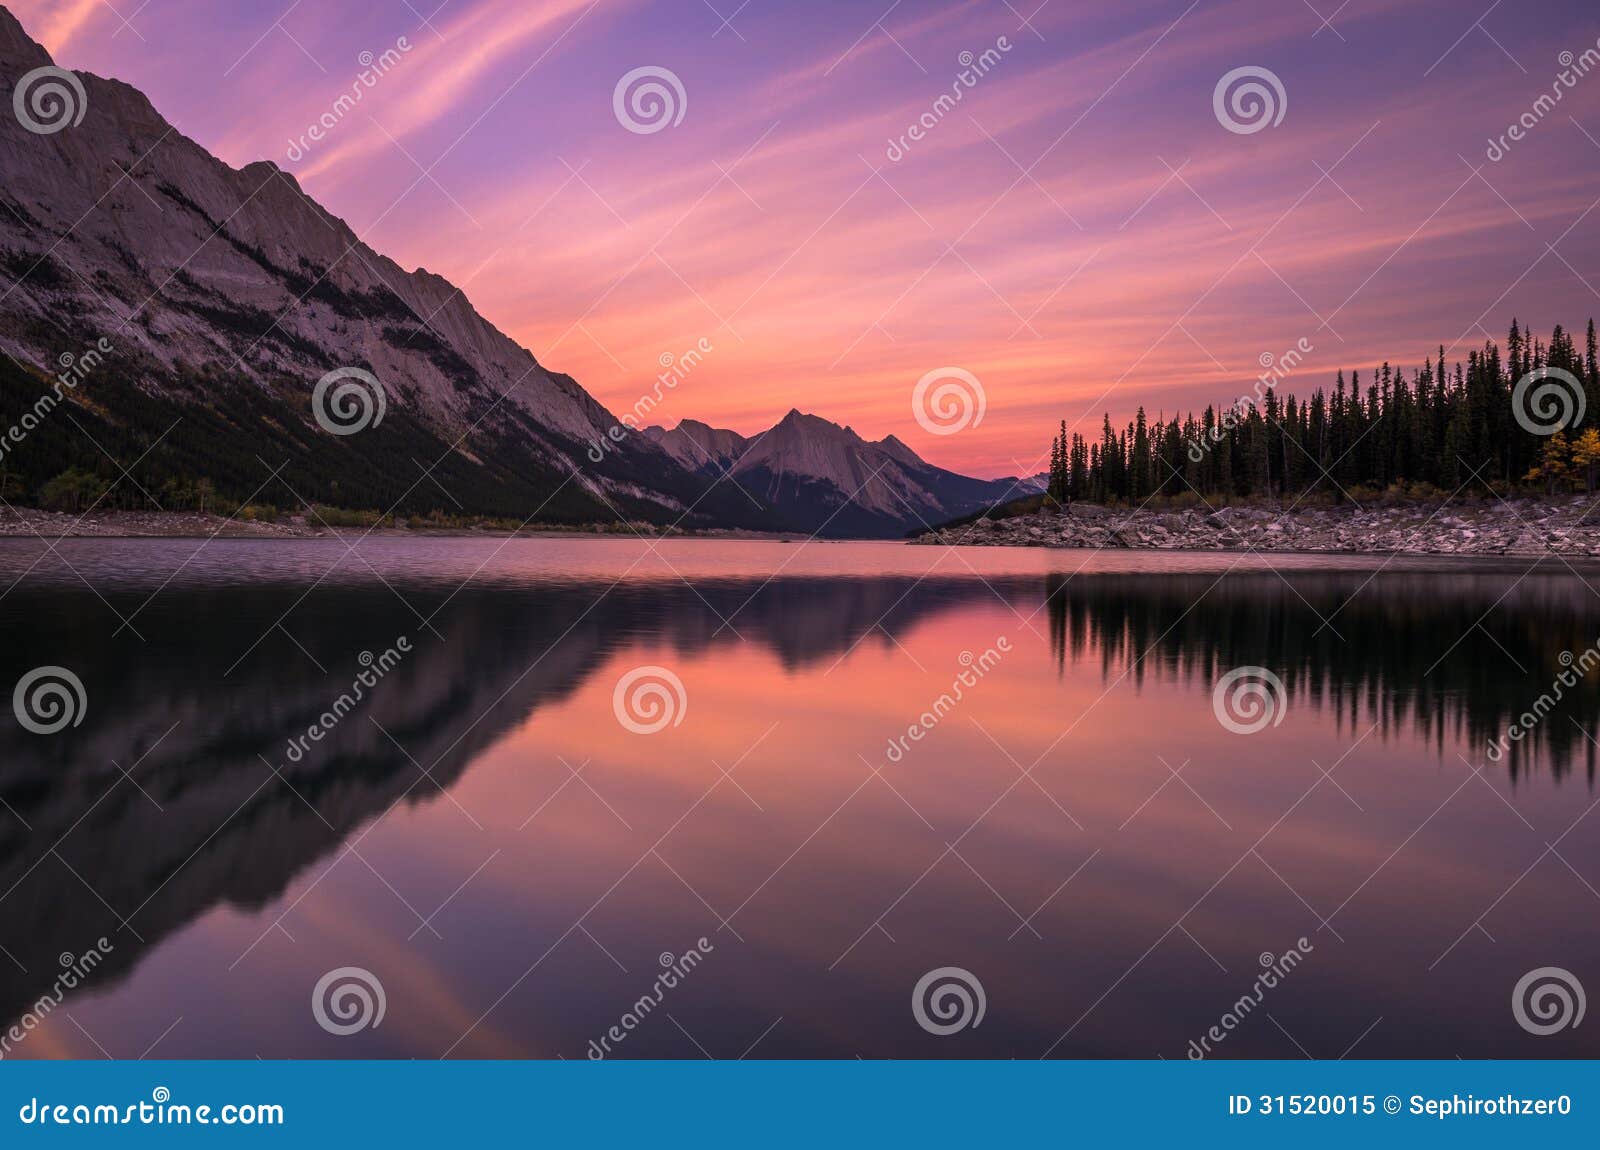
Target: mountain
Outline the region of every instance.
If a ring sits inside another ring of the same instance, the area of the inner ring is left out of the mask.
[[[408,273],[305,194],[292,175],[263,160],[235,170],[174,129],[138,90],[122,82],[59,69],[5,8],[0,8],[0,422],[10,427],[32,410],[24,442],[6,442],[0,496],[33,502],[53,477],[85,473],[110,493],[104,506],[193,505],[197,479],[208,479],[223,503],[325,504],[423,514],[433,510],[572,522],[625,518],[700,525],[767,526],[769,511],[630,431],[568,376],[550,371],[476,312],[458,287],[422,268]],[[336,381],[313,406],[319,379],[342,368],[371,374]],[[332,434],[320,416],[341,430],[367,422],[357,434]]]
[[[1032,481],[979,481],[932,466],[893,436],[874,443],[822,418],[791,411],[775,428],[751,438],[693,421],[634,433],[567,375],[551,371],[477,313],[458,287],[425,269],[407,272],[304,193],[294,177],[267,160],[234,169],[170,126],[140,91],[119,81],[58,69],[9,12],[0,9],[0,429],[25,425],[20,440],[0,436],[0,499],[64,507],[298,507],[306,503],[423,516],[436,512],[572,523],[625,520],[896,538],[1032,489]]]
[[[684,418],[671,432],[659,426],[646,427],[644,434],[681,465],[695,471],[708,471],[720,474],[735,465],[748,447],[749,440],[737,432],[713,428],[700,421]]]
[[[749,438],[687,419],[671,430],[657,426],[647,427],[643,434],[675,460],[711,478],[725,474],[754,500],[770,505],[782,529],[840,537],[898,537],[1036,490],[1035,480],[986,480],[970,478],[929,464],[896,437],[867,442],[851,429],[795,409],[769,430]]]

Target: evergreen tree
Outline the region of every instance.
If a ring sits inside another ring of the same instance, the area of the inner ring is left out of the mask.
[[[1306,400],[1270,388],[1258,402],[1149,420],[1142,406],[1121,432],[1104,415],[1098,441],[1091,444],[1062,423],[1051,444],[1049,496],[1062,503],[1072,498],[1141,504],[1156,496],[1173,497],[1195,492],[1208,501],[1239,496],[1296,500],[1315,491],[1339,500],[1347,493],[1433,487],[1448,492],[1483,483],[1498,492],[1533,483],[1554,494],[1581,484],[1592,491],[1600,479],[1600,366],[1594,322],[1589,321],[1584,346],[1559,325],[1545,344],[1514,318],[1504,348],[1490,340],[1451,367],[1444,346],[1411,374],[1386,362],[1369,373],[1337,371],[1331,393],[1318,386]],[[1582,383],[1595,428],[1572,419],[1560,434],[1544,437],[1525,427],[1512,401],[1516,383],[1544,366],[1568,372]],[[70,480],[52,494],[70,503]]]

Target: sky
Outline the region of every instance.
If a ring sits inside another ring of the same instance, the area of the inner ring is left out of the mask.
[[[686,417],[755,434],[795,407],[848,424],[871,440],[894,433],[933,463],[986,477],[1039,471],[1058,420],[1092,436],[1102,422],[1233,402],[1268,364],[1300,348],[1283,390],[1302,392],[1386,360],[1414,367],[1442,344],[1456,361],[1519,318],[1541,332],[1600,313],[1600,69],[1581,60],[1600,40],[1600,10],[1589,0],[1124,0],[1115,4],[1054,0],[442,0],[7,0],[59,63],[134,83],[177,128],[234,166],[270,158],[381,253],[451,279],[489,320],[619,413],[653,390],[664,359],[702,350],[651,416],[669,426]],[[623,78],[641,67],[671,73],[665,118],[633,107]],[[922,379],[982,396],[982,417],[930,413]],[[345,113],[331,111],[386,51],[391,62]],[[1253,80],[1269,105],[1263,118],[1228,98]],[[322,139],[296,144],[325,113],[333,120]]]

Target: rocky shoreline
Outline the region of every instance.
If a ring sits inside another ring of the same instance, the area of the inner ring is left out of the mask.
[[[649,523],[593,525],[589,527],[526,525],[517,530],[487,524],[478,526],[437,526],[425,521],[394,520],[396,526],[329,525],[307,515],[286,516],[272,521],[183,511],[98,511],[85,515],[28,508],[0,508],[0,537],[55,540],[70,538],[209,538],[292,539],[380,537],[541,538],[678,538],[795,540],[804,536],[737,529],[660,530]]]
[[[1061,513],[1047,512],[942,528],[914,538],[914,544],[1106,549],[1196,550],[1325,553],[1395,553],[1440,555],[1600,557],[1600,515],[1592,495],[1541,499],[1422,501],[1401,504],[1283,509],[1267,506],[1234,506],[1173,511],[1124,509],[1078,504]]]
[[[1600,508],[1593,497],[1411,502],[1401,504],[1284,509],[1257,505],[1177,510],[1129,509],[1077,503],[1068,510],[977,521],[933,530],[910,540],[913,545],[1018,546],[1075,549],[1184,550],[1535,557],[1551,555],[1600,558]],[[296,539],[374,536],[633,538],[635,533],[622,526],[582,528],[527,526],[517,533],[489,526],[448,528],[406,523],[392,527],[328,526],[298,515],[271,522],[188,512],[98,512],[85,517],[33,509],[0,509],[0,538],[219,538]],[[731,530],[670,534],[723,539],[796,539],[802,537]],[[663,538],[641,523],[635,530],[649,537]]]
[[[308,525],[302,520],[274,522],[227,517],[196,512],[177,512],[98,511],[85,515],[28,508],[0,508],[0,537],[43,538],[49,540],[91,537],[206,537],[214,535],[225,538],[305,538],[330,533]]]

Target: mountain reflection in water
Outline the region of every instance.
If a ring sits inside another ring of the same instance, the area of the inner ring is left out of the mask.
[[[779,1017],[758,1055],[1179,1056],[1249,984],[1255,957],[1306,936],[1318,947],[1272,1006],[1274,1018],[1318,1056],[1334,1056],[1378,1015],[1362,1055],[1594,1053],[1579,1030],[1529,1048],[1501,1006],[1512,980],[1550,948],[1595,950],[1592,896],[1553,859],[1509,912],[1529,949],[1461,933],[1592,801],[1600,675],[1584,677],[1497,763],[1484,751],[1600,633],[1600,599],[1574,575],[1424,571],[906,574],[767,577],[458,582],[288,579],[112,589],[101,606],[81,584],[20,582],[5,599],[0,683],[47,663],[72,668],[90,699],[85,723],[48,738],[0,725],[0,1011],[15,1020],[51,990],[62,956],[111,939],[111,954],[13,1056],[94,1055],[77,1030],[130,1057],[182,1017],[157,1052],[167,1056],[579,1056],[650,983],[655,956],[708,938],[717,948],[668,1007],[697,1045],[733,1057]],[[945,1045],[916,1028],[905,1002],[920,973],[950,964],[982,976],[992,1012],[982,1028]],[[353,963],[385,977],[391,1017],[381,1029],[339,1040],[314,1027],[306,998],[322,971]],[[641,663],[672,666],[688,685],[687,721],[657,738],[621,731],[609,706],[616,678]],[[1209,696],[1219,675],[1245,664],[1271,669],[1288,688],[1288,722],[1259,736],[1233,736],[1216,725]],[[1000,634],[1010,651],[904,761],[886,765],[884,749]],[[329,725],[321,718],[363,665],[403,635],[411,646],[356,708]],[[629,1056],[699,1056],[671,1020],[657,1019],[619,1052]],[[1584,883],[1600,882],[1600,838],[1582,823],[1559,852]],[[1226,1055],[1298,1056],[1264,1020],[1230,1040]],[[321,722],[327,733],[291,756],[290,742]],[[1457,809],[1407,840],[1449,795]]]

